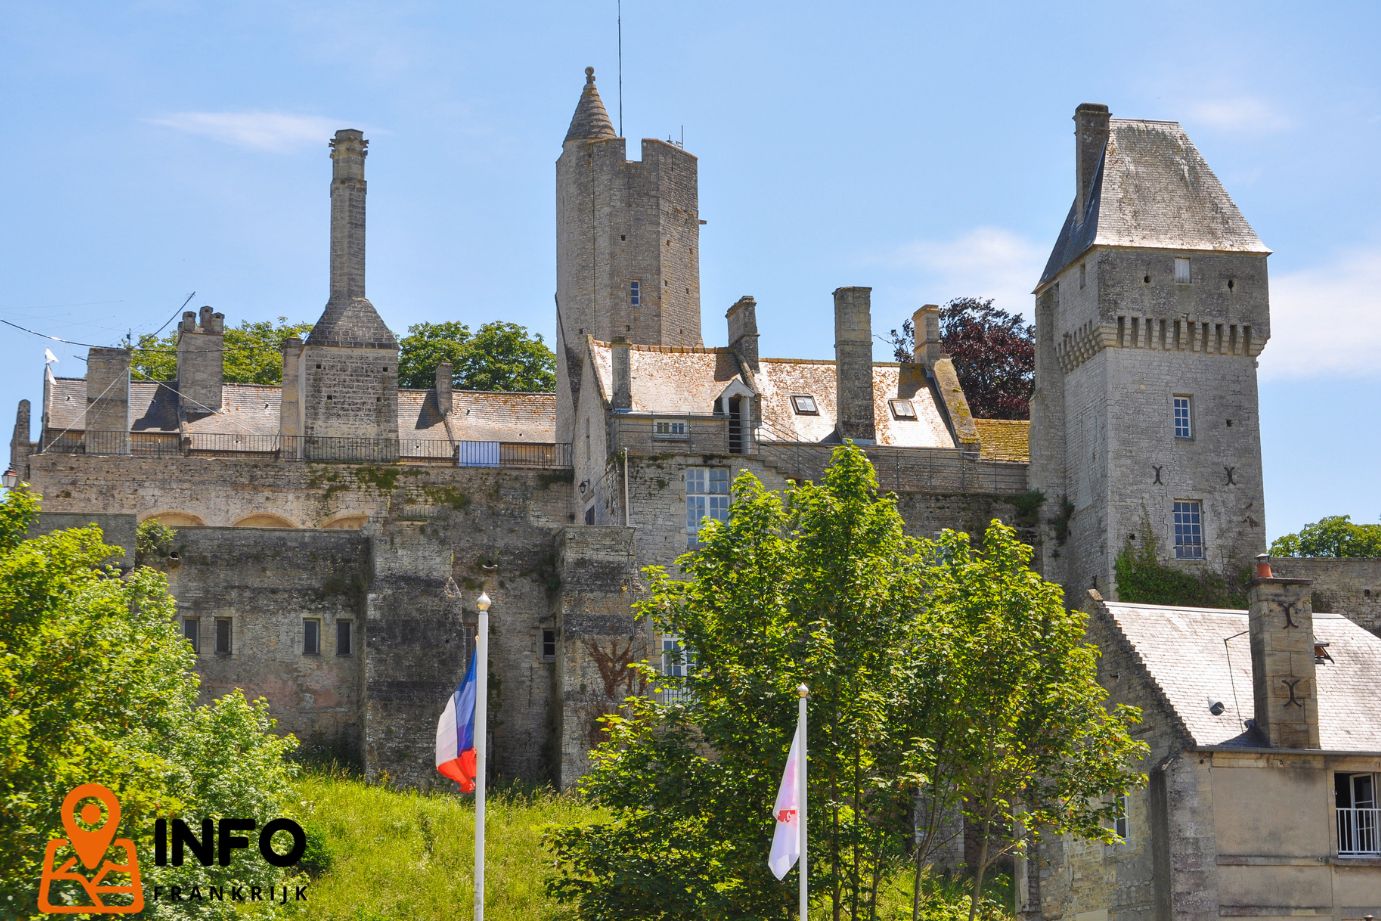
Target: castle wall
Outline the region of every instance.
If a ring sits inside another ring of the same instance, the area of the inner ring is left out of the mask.
[[[397,370],[398,352],[394,349],[330,346],[317,346],[310,343],[305,348],[302,363],[305,393],[305,434],[310,437],[396,440],[398,436]],[[309,441],[307,445],[308,458],[313,456],[313,444]],[[390,459],[386,454],[381,453],[380,460]],[[396,456],[396,444],[392,452]]]
[[[1273,557],[1270,564],[1278,577],[1293,579],[1307,579],[1312,581],[1312,609],[1316,612],[1341,613],[1371,632],[1381,635],[1381,559],[1282,558]]]

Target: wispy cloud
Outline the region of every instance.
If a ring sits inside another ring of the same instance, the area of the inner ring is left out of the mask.
[[[307,147],[323,145],[343,123],[322,117],[273,112],[250,111],[246,112],[184,112],[145,119],[151,124],[237,146],[273,153],[284,153]]]
[[[1188,119],[1191,125],[1196,123],[1215,130],[1230,131],[1259,135],[1273,133],[1288,129],[1291,124],[1290,119],[1278,108],[1260,97],[1242,95],[1238,96],[1205,99],[1188,106]]]
[[[1261,358],[1262,376],[1272,378],[1381,377],[1381,327],[1376,318],[1381,315],[1381,245],[1348,250],[1325,264],[1275,276],[1271,281],[1271,338]]]
[[[1047,254],[1045,248],[1007,229],[981,225],[949,240],[920,240],[904,245],[883,259],[893,267],[918,273],[918,293],[927,301],[941,302],[957,296],[993,297],[999,307],[1029,315],[1032,289],[1038,279]]]

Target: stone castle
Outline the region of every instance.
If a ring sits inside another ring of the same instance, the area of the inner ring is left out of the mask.
[[[696,540],[699,522],[728,515],[730,479],[746,468],[772,488],[819,476],[836,444],[862,445],[914,534],[983,529],[994,516],[1021,525],[1044,573],[1091,613],[1089,636],[1103,651],[1099,677],[1115,699],[1144,708],[1150,784],[1125,802],[1118,846],[1051,840],[1016,868],[1022,917],[1083,919],[1353,917],[1381,911],[1381,815],[1373,792],[1381,779],[1381,639],[1381,561],[1289,560],[1259,568],[1249,613],[1120,604],[1113,561],[1123,548],[1152,540],[1164,562],[1189,572],[1244,570],[1266,546],[1256,362],[1270,335],[1267,251],[1178,123],[1112,118],[1106,105],[1075,110],[1075,199],[1035,288],[1036,380],[1030,423],[974,418],[940,337],[938,307],[916,310],[913,360],[875,363],[869,287],[836,288],[834,361],[761,357],[753,297],[727,307],[725,346],[705,346],[701,325],[697,159],[677,144],[648,139],[631,162],[588,71],[557,161],[557,393],[456,392],[444,363],[427,391],[397,387],[398,340],[365,294],[365,137],[339,130],[331,143],[329,299],[307,339],[283,342],[281,387],[223,382],[224,316],[208,307],[182,316],[174,381],[132,381],[129,349],[91,348],[86,378],[45,377],[38,437],[22,400],[11,444],[11,469],[44,495],[44,529],[98,522],[111,542],[133,549],[137,523],[155,519],[177,530],[161,557],[208,697],[241,686],[313,751],[360,767],[372,778],[427,787],[441,783],[431,766],[435,720],[469,653],[474,600],[483,589],[495,599],[491,618],[490,761],[494,775],[567,787],[586,769],[602,716],[647,687],[631,662],[660,663],[665,694],[678,694],[687,667],[679,642],[631,616],[643,565],[673,563]]]

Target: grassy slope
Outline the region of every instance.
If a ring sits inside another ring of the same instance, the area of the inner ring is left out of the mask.
[[[329,870],[313,882],[299,916],[324,921],[395,921],[403,918],[424,921],[469,917],[473,900],[473,810],[470,798],[393,790],[339,777],[310,775],[297,782],[311,833],[324,835],[330,856]],[[535,921],[573,917],[548,902],[542,890],[548,864],[540,839],[549,827],[591,820],[599,813],[569,796],[533,798],[500,794],[488,798],[486,916],[489,921]]]

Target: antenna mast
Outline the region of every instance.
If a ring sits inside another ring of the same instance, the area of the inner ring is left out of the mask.
[[[618,102],[619,124],[619,136],[623,137],[623,110],[622,87],[622,31],[621,0],[617,1],[618,49]]]

